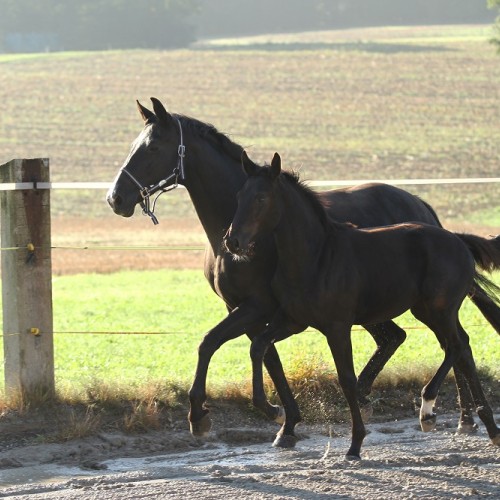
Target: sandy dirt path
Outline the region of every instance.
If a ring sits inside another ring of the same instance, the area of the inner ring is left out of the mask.
[[[214,431],[210,437],[203,441],[191,437],[185,429],[127,437],[120,434],[101,434],[95,437],[63,444],[45,444],[14,448],[0,453],[0,498],[53,499],[88,499],[185,498],[294,499],[353,498],[360,499],[500,497],[500,449],[491,444],[482,425],[476,434],[469,436],[455,434],[456,415],[439,417],[437,430],[427,434],[421,433],[416,419],[369,424],[369,432],[362,451],[363,460],[359,462],[344,461],[350,434],[348,425],[337,425],[329,429],[324,426],[304,426],[300,428],[302,437],[295,450],[282,450],[271,447],[270,443],[276,428],[271,424]]]

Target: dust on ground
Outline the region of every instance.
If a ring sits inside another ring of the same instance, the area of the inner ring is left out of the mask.
[[[351,436],[348,423],[305,425],[298,426],[299,442],[294,450],[274,449],[271,444],[278,427],[252,414],[240,412],[229,407],[213,408],[214,428],[206,439],[193,438],[189,433],[185,418],[174,420],[164,430],[131,435],[118,432],[101,432],[95,436],[61,443],[37,442],[36,435],[26,429],[26,440],[18,439],[15,443],[2,439],[3,447],[0,451],[0,498],[60,499],[193,498],[215,499],[224,498],[266,499],[285,498],[315,499],[326,498],[358,498],[362,499],[500,497],[500,448],[491,444],[482,425],[474,435],[460,435],[455,433],[458,414],[439,415],[437,430],[428,434],[421,433],[417,418],[382,420],[369,424],[360,462],[351,462],[343,459]],[[4,438],[6,429],[0,429]]]

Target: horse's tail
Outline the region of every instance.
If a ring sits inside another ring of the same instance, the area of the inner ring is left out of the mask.
[[[480,311],[485,318],[496,331],[500,335],[500,287],[484,276],[476,272],[474,283],[471,291],[469,297],[473,303],[477,306]]]
[[[480,269],[490,272],[494,270],[500,269],[500,235],[489,239],[474,235],[468,234],[456,234],[466,245],[472,254],[475,261]]]
[[[500,335],[500,287],[484,276],[476,272],[476,274],[473,287],[469,296],[472,301],[478,308],[486,319]],[[468,234],[456,234],[466,245],[472,254],[475,261],[479,268],[490,272],[500,268],[500,235],[493,238],[484,238],[479,236]]]

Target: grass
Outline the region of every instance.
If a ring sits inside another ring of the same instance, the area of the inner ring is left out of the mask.
[[[163,270],[159,271],[64,276],[56,277],[53,282],[56,382],[59,392],[68,397],[87,394],[91,387],[108,386],[112,380],[116,391],[143,389],[160,381],[186,389],[192,380],[197,358],[197,347],[204,334],[227,314],[222,303],[210,289],[201,272],[190,270]],[[434,336],[408,315],[404,315],[397,322],[408,328],[408,339],[389,363],[382,378],[389,382],[393,379],[423,380],[441,363],[442,355]],[[322,335],[312,329],[277,345],[287,374],[303,371],[304,366],[310,366],[333,377],[335,370],[327,345]],[[228,384],[248,388],[250,376],[249,343],[245,336],[225,344],[214,356],[210,366],[208,385],[216,393]],[[496,377],[500,377],[497,360],[500,356],[500,345],[496,336],[476,309],[467,301],[462,310],[462,322],[469,332],[478,367]],[[365,331],[356,327],[353,336],[356,369],[360,371],[374,350],[374,343]],[[122,332],[107,335],[93,332]]]

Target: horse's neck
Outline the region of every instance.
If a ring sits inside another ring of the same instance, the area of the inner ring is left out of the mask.
[[[305,199],[297,191],[282,192],[282,214],[279,223],[275,229],[274,233],[278,256],[278,264],[282,273],[292,276],[297,280],[297,273],[299,269],[303,270],[304,280],[313,271],[324,251],[325,245],[331,245],[332,228],[326,227],[318,215]]]
[[[224,234],[231,222],[237,207],[236,195],[246,179],[239,160],[219,149],[203,138],[191,133],[186,139],[185,180],[184,184],[189,193],[195,209],[215,254],[219,251]]]

